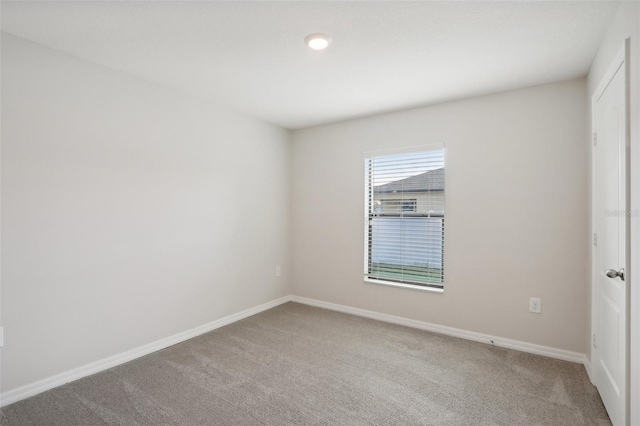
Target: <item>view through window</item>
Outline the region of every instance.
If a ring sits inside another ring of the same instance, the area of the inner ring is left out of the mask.
[[[440,145],[420,152],[373,156],[366,158],[365,162],[366,172],[366,242],[365,275],[368,279],[430,287],[443,288],[444,282],[444,213],[445,201],[444,147]]]

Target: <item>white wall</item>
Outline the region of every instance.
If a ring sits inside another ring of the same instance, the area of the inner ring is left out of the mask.
[[[638,64],[640,57],[640,2],[621,2],[621,3],[594,59],[588,77],[589,99],[589,109],[591,105],[590,101],[597,87],[623,45],[625,39],[630,38],[630,74],[629,78],[630,88],[630,142],[631,202],[629,207],[632,212],[640,211],[640,68]],[[632,263],[627,266],[627,285],[630,291],[629,295],[632,300],[631,321],[631,342],[632,348],[630,377],[633,378],[630,391],[630,401],[640,401],[640,331],[640,289],[638,285],[640,281],[640,263],[639,259],[640,249],[640,217],[631,215],[631,251],[630,256]],[[640,424],[640,404],[631,403],[630,424]],[[589,326],[587,338],[590,342],[591,328]],[[591,347],[588,342],[588,356],[591,357]],[[591,295],[591,285],[589,281],[589,298]],[[587,142],[591,151],[590,137]],[[590,121],[591,114],[589,110],[588,116]]]
[[[218,108],[199,100],[8,35],[2,36],[2,319],[5,335],[2,363],[2,392],[72,369],[289,294],[288,272],[290,152],[289,132]],[[274,267],[283,265],[283,277],[275,278]]]
[[[589,150],[585,143],[587,103],[585,78],[444,104],[295,131],[293,135],[292,214],[292,236],[293,294],[301,296],[581,353],[585,352],[588,315],[586,293],[589,231],[588,176]],[[363,151],[433,144],[439,142],[446,143],[445,293],[438,294],[363,283],[363,244],[364,190]],[[528,313],[528,297],[542,297],[542,315]]]

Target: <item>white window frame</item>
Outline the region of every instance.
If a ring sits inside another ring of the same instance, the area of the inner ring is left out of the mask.
[[[446,162],[446,152],[444,144],[415,147],[399,150],[372,151],[363,153],[364,176],[364,218],[363,223],[364,239],[364,257],[363,261],[364,271],[364,282],[379,285],[436,293],[444,293],[444,270],[442,282],[437,284],[417,284],[388,280],[377,278],[373,279],[368,277],[369,271],[369,220],[370,216],[369,207],[369,163],[370,159],[374,157],[389,156],[400,154],[408,154],[441,149],[445,152],[445,164]],[[443,254],[443,270],[444,268],[444,252]],[[446,194],[444,203],[446,204]]]

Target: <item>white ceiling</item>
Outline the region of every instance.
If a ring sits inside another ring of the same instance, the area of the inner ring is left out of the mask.
[[[235,109],[286,128],[300,128],[344,119],[584,76],[587,71],[619,2],[408,2],[329,2],[307,1],[295,2],[237,1],[215,2],[165,1],[57,2],[12,2],[2,1],[2,29],[7,32],[109,67],[156,82]],[[333,45],[325,52],[312,52],[303,43],[304,36],[315,32],[325,32],[333,37]]]

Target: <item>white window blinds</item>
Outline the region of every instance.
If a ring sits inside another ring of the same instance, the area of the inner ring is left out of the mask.
[[[444,167],[444,147],[440,145],[419,152],[388,155],[374,155],[365,159],[366,180],[366,194],[365,275],[368,279],[387,281],[431,287],[443,288],[444,278],[443,250],[444,246],[444,202],[445,190]]]

